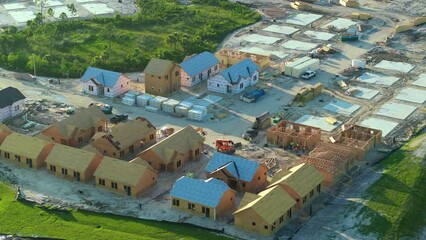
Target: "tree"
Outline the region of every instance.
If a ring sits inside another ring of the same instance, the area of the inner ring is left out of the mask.
[[[50,20],[52,20],[54,17],[54,10],[51,8],[50,7],[47,11],[47,14]]]
[[[67,5],[68,10],[71,14],[74,18],[75,17],[77,10],[75,7],[74,3],[70,4]]]
[[[62,12],[59,16],[59,17],[62,21],[66,21],[68,18],[67,14],[64,12]]]
[[[47,0],[34,0],[35,5],[39,7],[40,7],[40,12],[38,12],[42,15],[40,16],[43,16],[43,8],[46,6]],[[39,19],[42,21],[43,19],[44,18]]]

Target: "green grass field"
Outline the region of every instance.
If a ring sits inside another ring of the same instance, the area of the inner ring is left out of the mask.
[[[426,141],[426,132],[412,140],[379,164],[378,169],[385,169],[385,171],[380,179],[369,187],[367,197],[371,197],[366,206],[361,209],[360,213],[361,219],[369,219],[368,224],[361,224],[358,226],[360,231],[365,234],[374,234],[383,239],[400,239],[403,237],[411,237],[415,239],[417,235],[426,225],[426,165],[424,160],[413,153],[416,149],[421,147],[422,142]]]
[[[91,239],[156,239],[231,239],[224,236],[219,235],[194,227],[176,224],[151,221],[113,215],[95,213],[84,211],[65,211],[51,210],[28,203],[15,200],[15,191],[4,183],[0,183],[0,233],[10,234],[14,234],[22,236],[35,236],[68,239]]]

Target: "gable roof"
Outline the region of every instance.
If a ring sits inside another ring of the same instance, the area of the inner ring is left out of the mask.
[[[272,180],[272,184],[269,186],[274,186],[282,184],[287,185],[293,189],[299,196],[304,197],[313,189],[325,179],[322,174],[313,166],[303,163],[292,168],[285,172],[287,173],[282,175],[279,173],[273,176]]]
[[[7,125],[0,123],[0,132],[4,131],[11,132],[13,131],[11,129],[7,127]]]
[[[26,99],[26,97],[16,88],[12,87],[8,87],[1,90],[0,91],[0,109],[5,107],[10,106],[14,103],[20,100]]]
[[[173,186],[170,192],[171,197],[179,198],[187,201],[200,204],[206,206],[215,208],[219,203],[223,195],[226,191],[230,189],[227,184],[222,181],[212,178],[206,180],[189,178],[184,176],[176,181]]]
[[[182,68],[189,76],[193,76],[200,73],[208,68],[209,68],[217,64],[219,64],[219,60],[213,55],[215,54],[206,51],[202,53],[201,53],[190,58],[186,60],[179,64]]]
[[[122,74],[120,73],[102,69],[94,67],[88,67],[87,69],[81,78],[82,82],[86,82],[90,80],[95,80],[96,82],[97,83],[107,87],[114,87],[116,83]]]
[[[174,65],[174,64],[172,61],[154,58],[152,58],[149,62],[144,71],[145,74],[162,75],[168,72]]]
[[[143,151],[140,155],[143,158],[144,153],[148,151],[154,151],[157,156],[166,164],[171,162],[173,157],[175,153],[179,153],[183,154],[187,152],[195,146],[196,144],[204,142],[204,138],[193,128],[190,126],[188,126],[174,133],[168,137],[164,139]]]
[[[38,138],[25,135],[14,132],[9,135],[6,138],[0,146],[0,150],[19,155],[34,159],[38,157],[41,152],[44,148],[49,142]]]
[[[242,78],[247,78],[252,77],[255,72],[259,71],[260,67],[255,64],[250,58],[245,58],[245,59],[235,64],[224,70],[220,73],[226,80],[232,84],[234,84],[238,83],[241,79]]]
[[[205,169],[206,172],[210,173],[224,168],[230,172],[237,179],[244,180],[242,181],[250,182],[253,178],[257,170],[260,166],[260,163],[236,156],[233,156],[217,152],[212,156],[209,162]]]
[[[124,123],[121,123],[114,125],[109,133],[104,133],[102,137],[99,137],[91,143],[94,144],[101,139],[105,139],[114,147],[118,150],[126,148],[142,138],[151,131],[155,131],[156,128],[146,119],[141,117],[139,117],[134,120],[128,121]],[[98,136],[100,135],[94,134]]]
[[[105,156],[95,171],[94,176],[102,179],[106,179],[122,183],[128,185],[132,186],[136,186],[147,170],[153,170],[145,165],[141,165],[121,160],[120,160]]]
[[[60,144],[55,144],[55,145],[47,157],[45,161],[48,163],[59,166],[82,172],[86,171],[91,164],[96,155],[96,154],[91,152],[82,150],[80,149],[67,146]]]
[[[78,129],[86,130],[94,127],[97,122],[102,119],[108,122],[108,119],[104,113],[96,106],[90,106],[87,108],[85,108],[78,111],[73,115],[69,116],[69,117],[64,119],[59,122],[51,124],[51,127],[56,127],[60,131],[62,135],[68,138],[75,134]]]
[[[256,195],[251,193],[245,193],[245,194],[237,211],[234,212],[234,215],[246,210],[251,209],[254,211],[263,219],[269,224],[271,224],[278,219],[283,215],[291,208],[295,205],[296,201],[286,192],[282,188],[278,186],[274,186],[265,190],[261,192]]]

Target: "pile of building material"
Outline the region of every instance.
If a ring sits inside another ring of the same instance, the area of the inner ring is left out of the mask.
[[[184,101],[186,100],[182,101],[179,105],[175,107],[175,113],[185,116],[188,116],[188,111],[192,108],[194,104],[192,102],[188,101]]]
[[[138,106],[140,106],[145,107],[149,105],[149,100],[153,98],[154,98],[154,96],[147,94],[142,94],[138,96],[137,97],[136,101]]]
[[[394,31],[396,33],[398,33],[410,30],[414,27],[421,25],[425,23],[426,23],[426,17],[418,17],[413,19],[408,22],[402,24],[398,24],[395,28]]]
[[[286,75],[298,78],[305,72],[308,70],[315,71],[319,69],[320,61],[317,59],[313,59],[309,57],[304,57],[290,63],[285,66],[285,70],[284,72]]]
[[[308,88],[304,88],[299,91],[296,95],[296,101],[303,103],[305,103],[311,100],[317,96],[321,95],[322,91],[322,84],[320,83],[318,83],[313,86],[314,87]]]
[[[342,6],[349,7],[359,7],[359,3],[357,1],[353,0],[340,0],[339,2]]]
[[[179,101],[172,99],[170,99],[162,103],[162,108],[161,106],[162,111],[169,113],[175,113],[175,107],[179,105]]]
[[[313,5],[303,2],[300,1],[290,2],[291,7],[297,10],[304,11],[318,12],[322,12],[321,9],[315,8]]]
[[[371,15],[367,13],[357,12],[352,12],[348,17],[352,19],[363,20],[368,20],[372,19],[372,16]]]
[[[138,93],[136,92],[127,92],[122,99],[122,103],[126,105],[133,106],[136,104],[136,100]]]
[[[188,112],[188,118],[194,120],[200,121],[204,120],[207,115],[207,108],[202,106],[194,105]]]
[[[144,108],[148,111],[153,112],[158,112],[159,110],[159,108],[151,106],[147,106]]]
[[[158,109],[156,110],[160,110],[162,106],[162,103],[167,101],[169,99],[161,96],[158,96],[149,100],[149,106],[156,108]]]

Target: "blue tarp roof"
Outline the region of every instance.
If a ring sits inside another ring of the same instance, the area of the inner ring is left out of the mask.
[[[206,51],[204,52],[199,54],[179,64],[184,71],[190,76],[192,77],[217,64],[219,64],[219,60],[213,55],[215,54]]]
[[[206,172],[210,173],[220,168],[224,167],[231,173],[232,173],[235,178],[248,182],[250,182],[260,165],[258,162],[252,161],[241,157],[233,156],[217,152],[216,152],[212,157],[205,169]]]
[[[228,82],[233,83],[238,83],[243,76],[245,78],[252,77],[255,71],[260,69],[260,67],[255,64],[250,58],[247,58],[243,60],[224,70],[220,73]]]
[[[121,73],[111,71],[97,68],[95,67],[88,67],[81,79],[81,80],[85,82],[91,79],[94,79],[100,84],[107,87],[114,87],[114,86],[120,77]]]
[[[174,184],[170,192],[171,197],[179,198],[187,201],[200,204],[206,206],[215,208],[219,204],[220,200],[225,192],[230,189],[227,184],[222,181],[212,178],[206,180],[189,178],[184,176],[178,179]]]

